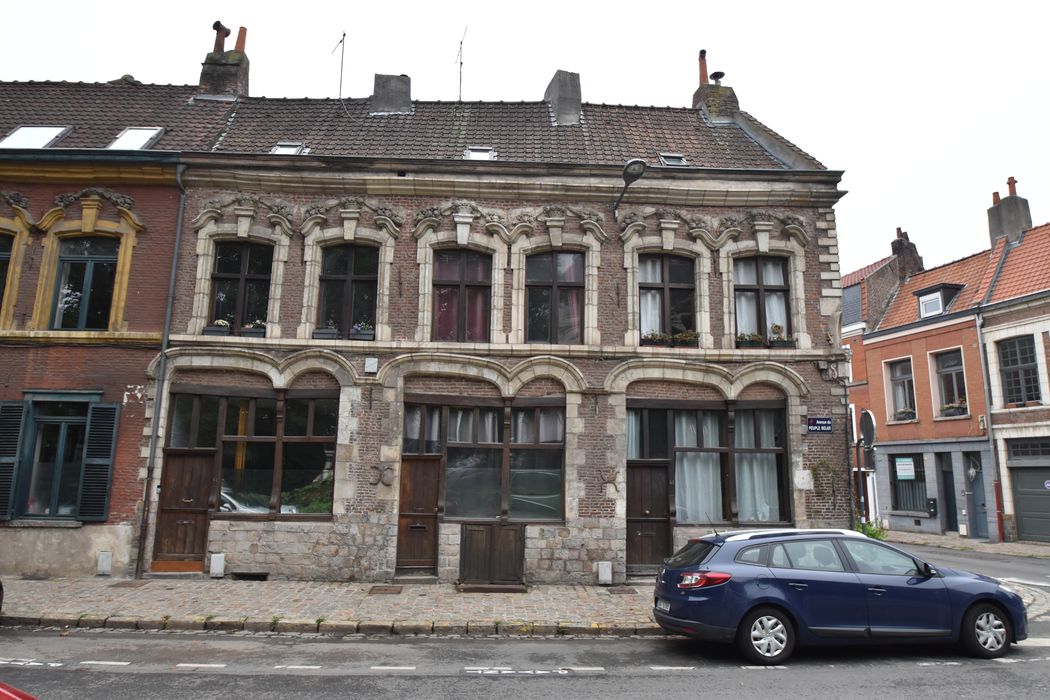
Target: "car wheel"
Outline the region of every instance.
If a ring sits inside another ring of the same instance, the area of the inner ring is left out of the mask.
[[[1000,608],[987,603],[981,603],[969,608],[963,620],[960,638],[963,647],[971,655],[987,659],[1001,657],[1008,651],[1012,636],[1009,620]]]
[[[778,664],[786,660],[793,652],[796,642],[796,635],[793,623],[784,612],[775,608],[763,607],[751,611],[740,624],[737,635],[737,645],[741,653],[752,662],[764,665]]]

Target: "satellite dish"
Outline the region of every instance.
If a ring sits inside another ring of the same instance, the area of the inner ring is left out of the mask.
[[[869,447],[873,445],[876,439],[875,421],[871,412],[867,410],[862,410],[860,418],[860,429],[861,437],[865,444]]]

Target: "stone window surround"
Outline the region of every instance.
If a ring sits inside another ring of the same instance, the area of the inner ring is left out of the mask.
[[[270,289],[266,323],[266,338],[277,338],[281,336],[280,319],[280,308],[285,264],[287,260],[292,233],[291,224],[282,216],[273,213],[267,218],[271,226],[267,228],[254,222],[257,212],[251,207],[233,207],[237,223],[220,223],[222,213],[216,209],[208,209],[201,213],[193,223],[197,236],[197,269],[191,317],[187,325],[187,333],[193,335],[201,333],[204,327],[210,323],[212,280],[216,242],[255,242],[273,246],[273,265],[271,269]]]
[[[319,282],[324,247],[344,244],[356,244],[360,242],[376,243],[379,247],[379,265],[377,285],[375,335],[375,341],[389,341],[393,337],[389,320],[390,308],[390,285],[397,229],[392,226],[375,229],[357,226],[358,210],[338,210],[343,222],[338,226],[323,227],[326,220],[319,217],[313,218],[304,223],[302,230],[304,237],[304,291],[302,317],[297,330],[297,339],[310,339],[316,327],[319,293]]]
[[[6,285],[5,289],[0,290],[0,329],[13,329],[14,317],[14,309],[17,297],[25,252],[29,245],[29,235],[32,224],[31,214],[18,205],[11,203],[14,214],[12,218],[0,217],[0,236],[7,236],[12,238]]]
[[[439,231],[427,225],[422,231],[417,233],[417,261],[419,265],[419,301],[418,319],[415,340],[419,342],[432,342],[433,305],[433,256],[435,249],[453,248],[468,249],[492,254],[492,261],[489,343],[502,344],[507,342],[507,335],[503,330],[503,298],[504,274],[507,257],[507,245],[491,234],[460,230],[452,231]],[[459,221],[456,226],[464,226]]]
[[[626,309],[627,329],[624,336],[624,345],[637,347],[640,343],[640,301],[638,285],[639,271],[639,255],[644,254],[672,254],[693,258],[695,262],[694,287],[695,326],[699,335],[700,347],[713,348],[713,339],[710,320],[710,295],[705,293],[711,271],[711,250],[700,240],[690,241],[674,238],[663,231],[659,234],[646,234],[644,224],[635,224],[627,227],[621,237],[624,243],[624,267],[626,271]],[[678,222],[672,222],[676,229]]]
[[[510,246],[510,267],[512,274],[512,316],[509,342],[519,344],[527,342],[525,336],[526,295],[525,266],[529,255],[546,252],[585,252],[583,344],[593,346],[602,344],[598,322],[598,286],[601,261],[601,247],[604,237],[599,228],[586,229],[583,233],[562,233],[559,228],[558,236],[520,236]]]
[[[760,255],[779,255],[787,258],[788,268],[789,302],[792,332],[798,348],[812,348],[812,342],[807,330],[805,307],[805,248],[793,239],[783,240],[770,239],[766,236],[754,241],[733,240],[720,249],[719,254],[722,273],[724,333],[722,343],[724,348],[734,348],[736,339],[736,327],[735,288],[733,282],[733,263],[735,259]]]
[[[29,325],[29,330],[50,330],[62,240],[98,236],[118,239],[120,242],[107,330],[102,332],[122,332],[127,330],[125,311],[133,251],[136,245],[137,233],[143,229],[142,225],[130,210],[118,204],[119,221],[100,220],[99,215],[103,206],[102,197],[97,194],[88,194],[78,198],[81,206],[81,219],[67,219],[65,207],[59,206],[46,213],[36,226],[46,234],[42,243],[44,250],[40,264],[40,270],[32,318]]]
[[[988,376],[991,393],[992,411],[1010,411],[1019,409],[1007,407],[1004,398],[999,357],[997,347],[999,341],[1019,336],[1028,335],[1033,336],[1042,404],[1045,406],[1050,396],[1050,380],[1044,343],[1044,338],[1050,330],[1050,321],[1042,319],[990,329],[986,329],[983,334],[988,364]],[[997,426],[996,433],[1000,432]]]

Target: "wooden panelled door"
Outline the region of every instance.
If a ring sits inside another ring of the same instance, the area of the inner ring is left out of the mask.
[[[463,524],[462,529],[460,580],[466,584],[515,585],[524,583],[524,533],[525,525],[521,523],[498,523]]]
[[[154,570],[202,570],[206,552],[209,521],[209,500],[214,481],[215,450],[166,450],[158,507],[157,528],[154,551]],[[184,566],[166,565],[162,562],[187,562]]]
[[[670,555],[671,542],[668,503],[668,474],[666,462],[655,464],[627,464],[627,566],[645,569],[658,566]]]
[[[440,483],[440,458],[407,458],[402,461],[400,487],[397,555],[396,565],[399,570],[412,570],[436,572],[438,495]]]

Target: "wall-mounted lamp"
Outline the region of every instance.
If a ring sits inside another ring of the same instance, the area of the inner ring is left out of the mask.
[[[622,175],[624,183],[624,187],[616,201],[613,207],[613,218],[617,221],[617,210],[629,186],[643,176],[647,168],[646,162],[641,159],[631,159],[625,164]]]

